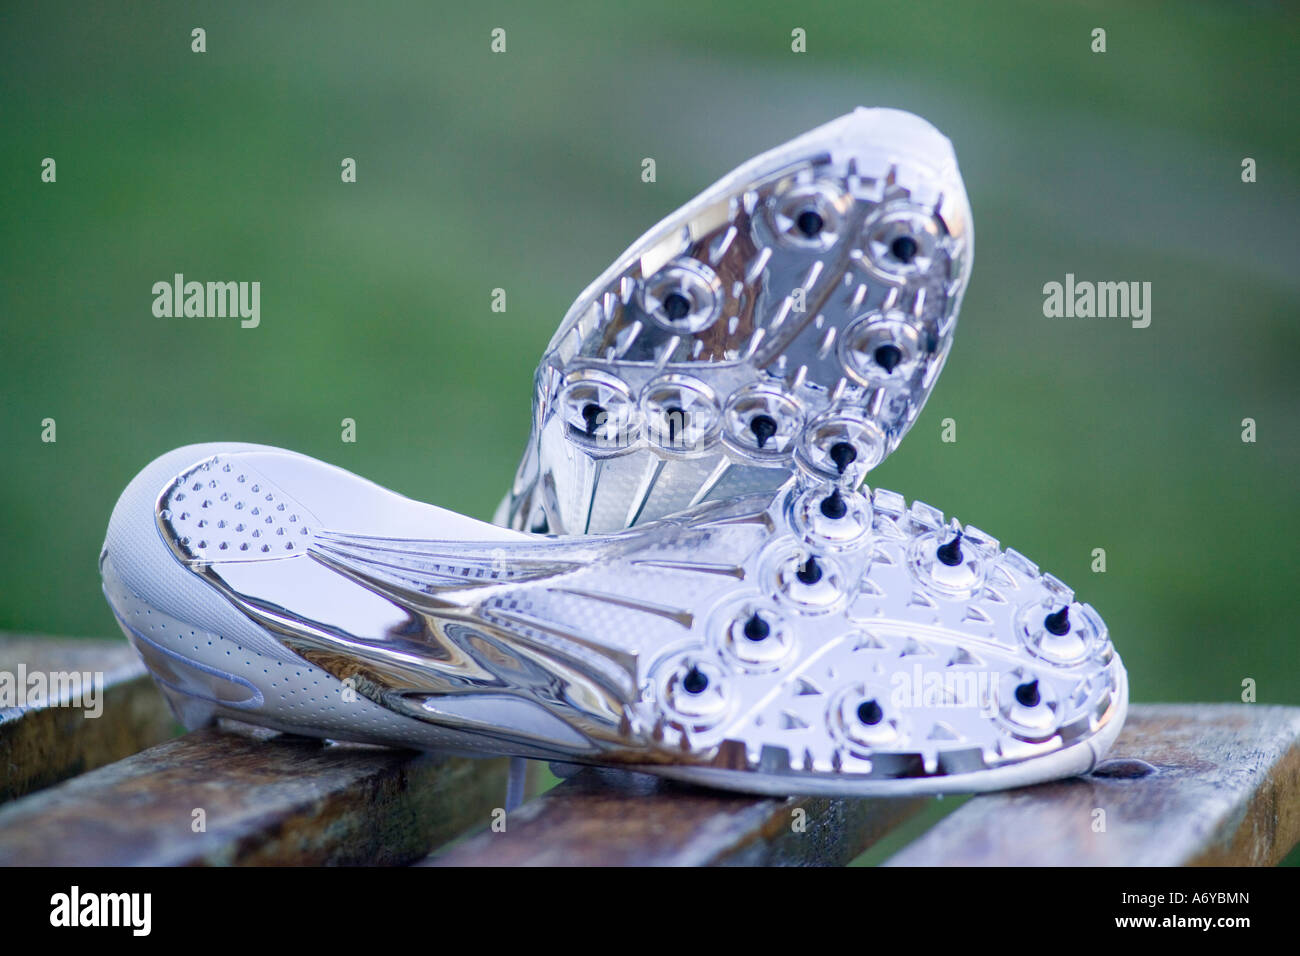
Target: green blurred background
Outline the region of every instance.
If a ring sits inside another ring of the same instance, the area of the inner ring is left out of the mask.
[[[531,368],[576,293],[645,228],[744,159],[860,104],[903,107],[928,117],[954,140],[975,211],[975,272],[946,372],[910,437],[870,479],[982,527],[1064,579],[1101,611],[1128,666],[1136,700],[1236,701],[1252,677],[1261,702],[1300,704],[1300,649],[1295,636],[1298,306],[1297,6],[1253,3],[790,3],[708,0],[682,5],[393,4],[6,4],[0,15],[0,311],[4,327],[0,364],[0,629],[103,636],[116,631],[99,591],[96,555],[116,494],[156,454],[192,441],[241,440],[283,445],[349,468],[407,494],[487,519],[510,479],[528,428]],[[260,280],[262,326],[244,331],[234,319],[155,319],[151,285],[180,271],[194,280]],[[1154,321],[1142,331],[1119,319],[1044,319],[1042,286],[1071,272],[1080,279],[1151,281]],[[492,28],[507,29],[507,53],[488,51]],[[358,183],[340,182],[342,158],[357,159]],[[40,161],[56,158],[58,183],[40,182]],[[1242,157],[1258,161],[1258,183],[1241,182]],[[207,53],[190,52],[191,28],[207,30]],[[792,28],[807,30],[807,54],[790,52]],[[1107,29],[1107,53],[1090,52],[1092,28]],[[508,312],[490,311],[492,288],[507,289]],[[357,420],[357,443],[340,442],[342,418]],[[1106,548],[1108,571],[1091,573],[1092,548]],[[640,182],[645,156],[657,159],[658,182]],[[57,443],[41,443],[43,418],[57,419]],[[940,442],[940,422],[956,419],[957,443]],[[1258,442],[1241,442],[1244,417],[1258,422]]]

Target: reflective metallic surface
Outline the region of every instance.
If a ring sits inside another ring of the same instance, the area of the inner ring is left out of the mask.
[[[794,469],[853,487],[898,444],[925,403],[947,355],[972,261],[972,219],[951,143],[923,119],[898,110],[860,109],[748,162],[649,231],[580,296],[558,329],[537,369],[533,433],[497,522],[517,529],[576,534],[619,530],[706,502],[778,488]]]
[[[316,736],[464,752],[508,754],[630,766],[708,784],[764,793],[890,793],[982,790],[1088,771],[1117,734],[1128,702],[1125,674],[1100,618],[1060,582],[977,529],[887,491],[857,492],[833,481],[794,476],[777,490],[700,506],[620,533],[566,538],[518,534],[411,501],[319,461],[261,446],[211,445],[178,450],[147,467],[123,495],[113,516],[101,561],[105,592],[121,623],[182,718],[192,725],[223,716]]]

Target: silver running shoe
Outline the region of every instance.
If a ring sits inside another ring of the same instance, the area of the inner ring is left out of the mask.
[[[495,516],[497,523],[520,530],[575,534],[620,530],[710,501],[778,488],[795,468],[853,487],[898,444],[922,408],[947,356],[972,261],[972,216],[951,143],[924,119],[894,109],[859,109],[744,164],[649,231],[579,297],[553,337],[536,372],[533,431],[512,489]]]
[[[1089,771],[1119,733],[1127,705],[1127,677],[1099,616],[1060,582],[985,534],[887,491],[861,492],[795,475],[778,490],[704,505],[621,533],[565,538],[517,533],[413,501],[317,460],[264,446],[221,444],[184,447],[153,462],[127,488],[114,510],[100,562],[105,594],[126,634],[187,726],[222,717],[318,737],[475,754],[503,754],[622,766],[718,787],[769,794],[895,794],[990,790]]]

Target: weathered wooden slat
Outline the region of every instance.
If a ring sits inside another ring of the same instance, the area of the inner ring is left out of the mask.
[[[124,640],[78,640],[64,638],[0,635],[0,803],[119,759],[177,735],[179,727],[136,654]],[[66,696],[36,703],[27,696],[34,680],[52,688],[71,689],[63,675],[99,675],[102,698],[93,702],[99,716],[87,716],[86,706],[67,706]]]
[[[214,728],[194,732],[0,808],[0,865],[399,864],[419,859],[444,842],[488,819],[505,800],[506,761],[451,758],[353,745],[331,745],[295,737],[256,737]]]
[[[588,768],[507,816],[504,831],[480,833],[425,861],[440,866],[491,865],[772,865],[843,865],[928,802],[924,799],[846,800],[805,797],[773,799],[695,788],[643,774]]]
[[[1151,705],[1134,707],[1108,759],[1090,776],[973,798],[887,862],[891,865],[1266,865],[1278,862],[1300,839],[1300,708],[1239,704],[1212,705]]]

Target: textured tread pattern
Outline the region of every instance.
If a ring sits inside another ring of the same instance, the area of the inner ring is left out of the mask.
[[[860,110],[746,165],[648,233],[575,303],[539,364],[536,399],[538,425],[500,519],[518,529],[584,533],[615,530],[743,490],[774,490],[794,467],[852,485],[896,447],[922,408],[948,353],[971,262],[970,212],[947,140],[918,118],[895,111]]]
[[[393,595],[468,606],[482,625],[522,635],[535,625],[576,646],[613,648],[637,657],[638,696],[627,706],[627,743],[659,752],[662,759],[699,760],[736,770],[888,779],[968,773],[1048,755],[1095,735],[1114,715],[1123,674],[1101,619],[1058,580],[972,526],[964,527],[921,502],[906,509],[900,496],[887,491],[848,495],[829,484],[790,490],[784,505],[756,511],[766,497],[711,507],[617,535],[515,547],[329,538],[330,558],[368,586]],[[821,505],[833,493],[840,505],[828,519]],[[1065,617],[1052,634],[1048,621]]]

